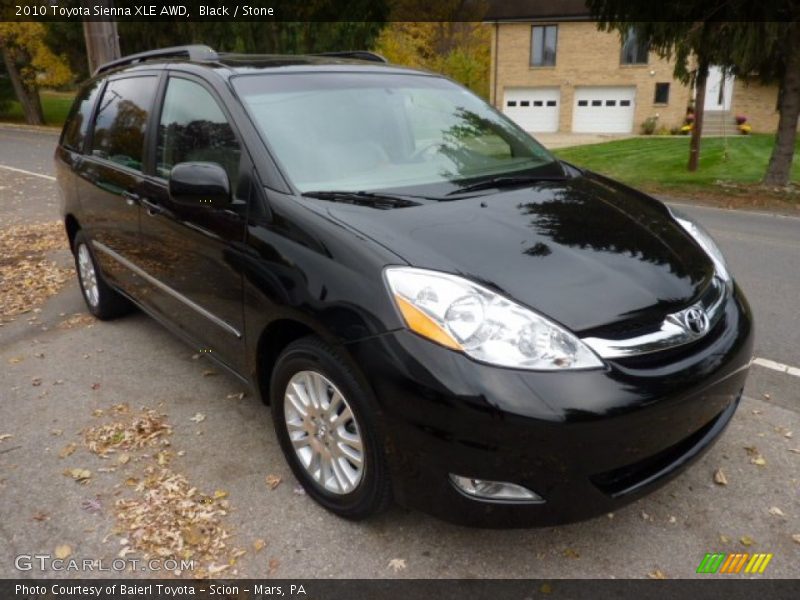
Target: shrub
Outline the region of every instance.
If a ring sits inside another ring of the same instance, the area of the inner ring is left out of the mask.
[[[654,116],[652,117],[648,117],[641,125],[641,133],[644,135],[651,135],[655,132],[658,119],[659,118]]]

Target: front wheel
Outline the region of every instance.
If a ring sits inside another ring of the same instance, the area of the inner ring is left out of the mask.
[[[379,434],[379,417],[371,394],[358,380],[347,364],[332,348],[316,337],[307,337],[290,344],[277,360],[273,373],[270,391],[274,426],[284,454],[292,470],[308,494],[322,506],[340,516],[351,519],[362,519],[386,509],[392,500],[388,469]]]

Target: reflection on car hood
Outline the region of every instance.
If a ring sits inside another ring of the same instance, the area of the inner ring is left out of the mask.
[[[328,206],[329,215],[381,243],[414,266],[460,274],[496,290],[556,320],[578,333],[597,333],[610,324],[660,322],[665,315],[693,303],[713,277],[713,264],[689,235],[674,222],[663,205],[649,197],[599,177],[588,175],[559,182],[544,182],[534,186],[454,201],[433,202],[419,207],[385,211],[353,206]]]

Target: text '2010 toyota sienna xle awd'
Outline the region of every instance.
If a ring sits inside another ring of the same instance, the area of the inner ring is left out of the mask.
[[[66,227],[86,305],[101,320],[138,306],[246,382],[271,406],[276,434],[291,469],[312,498],[341,517],[362,518],[386,508],[393,500],[452,521],[483,526],[523,526],[568,522],[611,511],[661,485],[709,448],[734,416],[751,360],[753,330],[750,310],[715,243],[698,224],[643,193],[558,160],[523,131],[469,91],[441,76],[389,65],[368,52],[317,56],[246,56],[221,54],[195,45],[135,55],[105,66],[82,88],[59,142],[56,159]]]

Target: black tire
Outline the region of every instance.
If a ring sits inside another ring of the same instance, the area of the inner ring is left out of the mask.
[[[90,242],[85,234],[80,230],[76,233],[73,243],[73,253],[79,286],[89,312],[99,319],[104,320],[110,320],[128,313],[133,309],[131,302],[110,286],[106,281],[96,259]],[[88,290],[91,286],[85,283],[82,273],[81,264],[82,246],[86,250],[94,271],[96,283],[96,299],[92,297],[92,293]]]
[[[392,499],[389,471],[382,442],[382,423],[373,395],[359,380],[349,365],[331,347],[315,336],[309,336],[291,343],[281,354],[275,364],[271,379],[270,394],[274,427],[284,455],[294,474],[309,496],[325,508],[341,517],[353,520],[360,520],[383,511],[390,506]],[[302,371],[313,371],[328,379],[343,396],[353,415],[362,444],[363,469],[360,480],[353,490],[348,493],[332,493],[320,484],[301,462],[291,442],[285,416],[284,397],[291,378]]]

